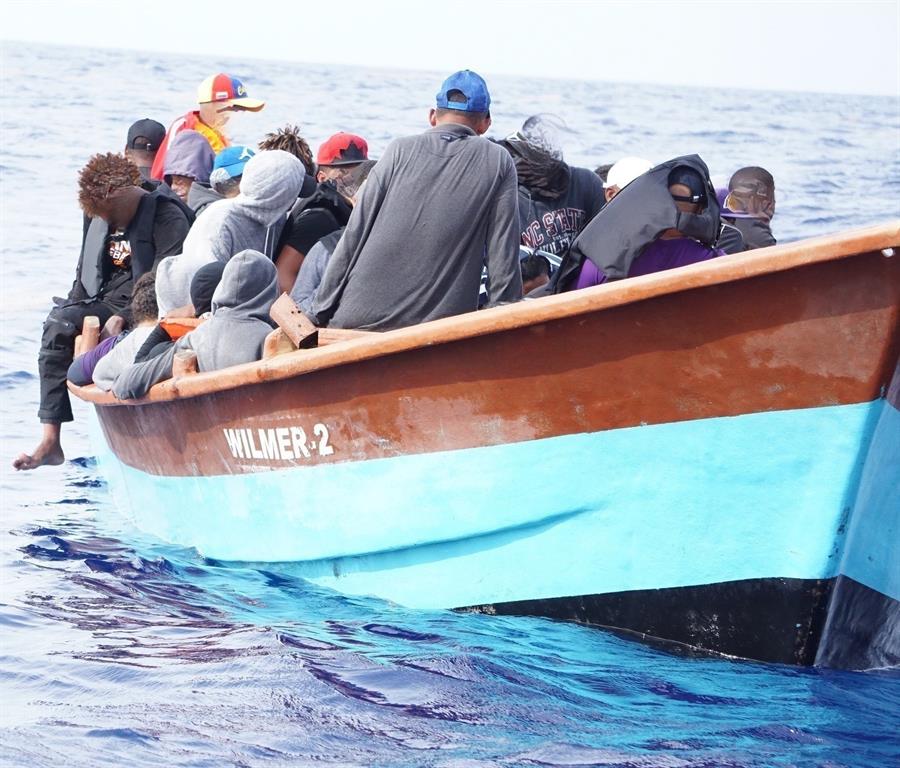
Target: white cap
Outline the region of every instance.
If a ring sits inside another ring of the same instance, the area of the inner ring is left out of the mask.
[[[619,160],[612,166],[608,172],[604,188],[607,189],[614,187],[623,188],[632,181],[652,168],[652,163],[646,159],[630,156]]]

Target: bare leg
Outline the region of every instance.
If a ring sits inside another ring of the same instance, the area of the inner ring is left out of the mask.
[[[44,423],[42,440],[32,454],[21,453],[13,462],[13,467],[17,470],[31,470],[44,465],[61,465],[65,459],[60,440],[61,423],[56,423]]]

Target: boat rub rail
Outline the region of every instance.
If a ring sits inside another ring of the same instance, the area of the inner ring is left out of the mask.
[[[179,377],[155,385],[146,397],[138,400],[120,401],[110,392],[103,392],[94,386],[78,387],[69,382],[69,390],[82,400],[103,406],[132,405],[194,397],[237,388],[245,385],[289,378],[311,372],[402,352],[419,347],[437,345],[633,303],[657,296],[735,281],[818,263],[843,259],[900,246],[900,219],[888,223],[727,256],[677,269],[610,283],[582,290],[446,318],[383,333],[368,333],[317,348],[302,350],[222,370]]]

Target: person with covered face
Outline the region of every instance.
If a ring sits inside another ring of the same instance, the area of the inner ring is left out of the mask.
[[[158,180],[163,180],[167,153],[175,136],[182,131],[191,130],[198,132],[206,139],[215,154],[231,144],[226,132],[227,126],[231,115],[236,112],[258,112],[264,108],[266,102],[256,99],[250,98],[242,81],[235,77],[224,73],[218,73],[205,79],[197,89],[198,109],[192,110],[175,120],[170,127],[162,144],[158,150],[151,169],[151,177]]]
[[[171,345],[163,353],[132,366],[115,380],[112,390],[119,399],[133,399],[143,397],[155,383],[172,377],[175,354],[182,349],[196,352],[198,369],[202,372],[213,371],[261,359],[265,338],[274,329],[269,319],[269,312],[278,295],[277,272],[269,257],[257,251],[245,250],[232,257],[225,266],[212,298],[211,315],[206,321]]]
[[[658,272],[707,260],[725,254],[715,247],[720,228],[719,207],[706,164],[695,154],[662,163],[629,183],[613,198],[576,240],[563,262],[553,284],[556,292],[594,286],[613,280]]]
[[[563,254],[581,231],[601,209],[604,203],[603,181],[590,169],[571,166],[563,160],[562,153],[554,144],[548,128],[553,126],[552,117],[536,115],[528,119],[520,130],[497,142],[509,152],[516,166],[518,182],[518,203],[521,239],[521,244],[531,249],[538,249],[555,254]]]
[[[735,172],[730,180],[722,214],[724,220],[739,230],[743,238],[744,246],[748,250],[776,245],[776,240],[772,233],[770,222],[774,215],[776,202],[774,179],[771,173],[760,167],[744,167]]]
[[[352,210],[352,206],[345,195],[338,191],[338,184],[345,179],[351,179],[358,168],[368,161],[368,145],[364,138],[354,134],[341,132],[332,136],[320,146],[317,155],[316,190],[309,196],[298,200],[291,209],[280,238],[275,261],[282,290],[289,293],[292,289],[304,260],[316,243],[330,234],[346,226]]]
[[[162,190],[150,192],[142,188],[138,168],[123,155],[107,153],[93,156],[81,171],[79,177],[79,202],[84,213],[82,247],[74,283],[66,299],[54,299],[55,305],[45,321],[38,360],[41,393],[38,415],[43,427],[42,439],[33,452],[20,454],[12,464],[18,470],[29,470],[40,466],[61,464],[65,458],[60,439],[61,423],[74,420],[66,384],[66,375],[74,354],[75,337],[80,333],[85,317],[96,316],[104,326],[103,337],[116,336],[131,323],[130,305],[135,281],[145,274],[154,271],[165,258],[180,253],[193,215],[182,202]]]

